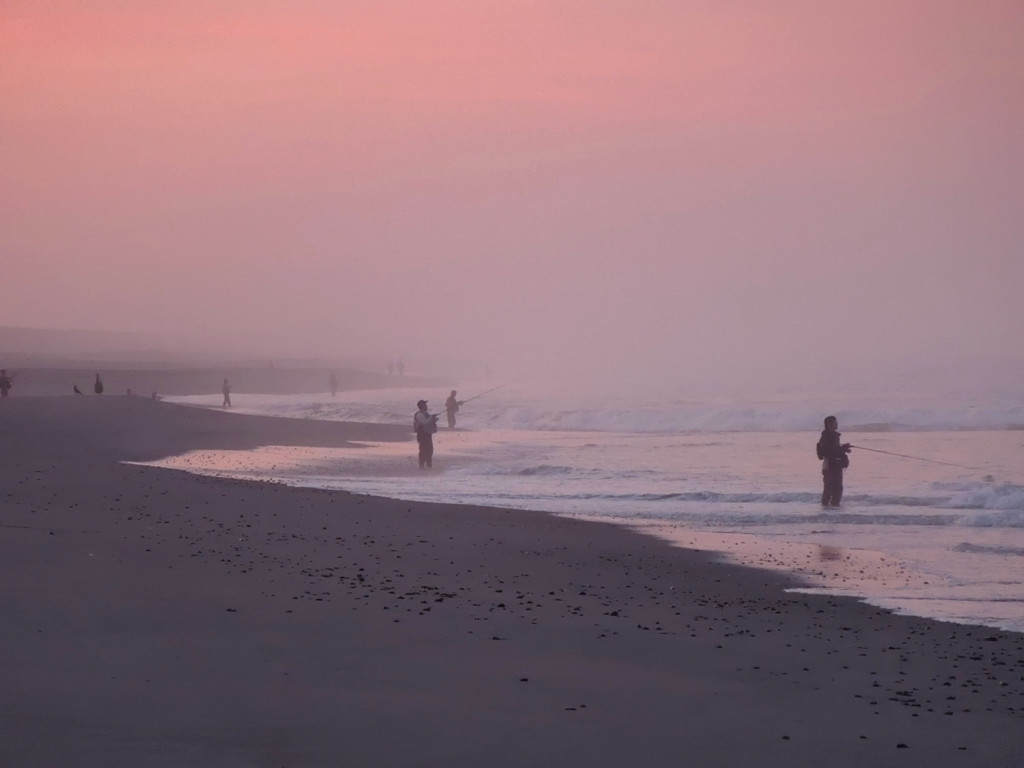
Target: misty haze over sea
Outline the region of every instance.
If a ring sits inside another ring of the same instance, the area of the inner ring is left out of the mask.
[[[110,360],[112,343],[141,359],[356,362],[372,371],[401,358],[412,375],[468,378],[489,366],[497,380],[536,376],[563,392],[713,392],[899,390],[1010,380],[1024,367],[1024,258],[1021,44],[1024,18],[1014,5],[990,0],[938,8],[879,2],[838,5],[799,0],[779,7],[744,0],[728,4],[489,4],[452,0],[427,5],[284,3],[196,6],[173,1],[154,5],[55,6],[27,1],[0,11],[3,70],[0,326],[87,331],[97,359]]]

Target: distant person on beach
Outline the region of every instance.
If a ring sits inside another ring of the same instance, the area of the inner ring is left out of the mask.
[[[456,399],[457,391],[452,389],[451,393],[445,402],[445,407],[447,416],[448,430],[455,430],[456,420],[456,414],[458,411],[460,406],[463,402]]]
[[[404,371],[405,367],[402,359],[399,359],[396,364],[396,371],[398,376],[404,376]]]
[[[104,390],[104,386],[101,378],[98,372],[95,377],[94,388],[94,393],[98,395],[102,394]]]
[[[838,430],[838,419],[834,416],[829,416],[824,419],[824,429],[816,446],[818,458],[822,460],[823,490],[821,501],[822,507],[840,507],[843,490],[843,472],[849,465],[849,453],[852,446],[848,443],[840,443],[841,434]]]
[[[222,407],[231,407],[231,397],[230,399],[231,386],[229,380],[225,378],[222,386],[223,400]]]
[[[329,378],[329,387],[332,397],[336,396],[338,389],[338,380],[336,374],[332,373]]]
[[[0,369],[0,397],[8,397],[10,389],[12,388],[12,377],[9,376],[6,369]]]
[[[414,415],[413,425],[419,447],[418,460],[420,469],[432,467],[433,446],[432,437],[437,430],[437,423],[438,415],[427,412],[427,401],[421,400],[417,402],[418,410]]]

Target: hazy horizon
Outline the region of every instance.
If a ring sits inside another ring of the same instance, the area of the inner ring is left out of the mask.
[[[1024,220],[1024,16],[1015,2],[822,4],[813,2],[533,2],[282,2],[52,3],[13,0],[0,7],[0,128],[2,263],[0,326],[133,332],[184,349],[246,356],[417,361],[418,367],[489,364],[498,376],[532,374],[633,388],[765,384],[826,387],[849,378],[898,384],[902,377],[1012,381],[1024,371]]]

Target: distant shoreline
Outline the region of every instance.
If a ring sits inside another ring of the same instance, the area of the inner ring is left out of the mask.
[[[130,394],[141,396],[163,395],[182,396],[220,393],[224,377],[231,381],[233,394],[298,394],[329,393],[332,373],[336,378],[339,392],[347,390],[446,385],[448,380],[428,377],[400,376],[348,368],[312,367],[241,366],[237,365],[190,367],[135,367],[122,363],[92,366],[34,367],[20,367],[4,364],[15,381],[9,397],[49,397],[73,394],[76,385],[83,394],[92,395],[95,374],[100,373],[104,384],[104,396]]]

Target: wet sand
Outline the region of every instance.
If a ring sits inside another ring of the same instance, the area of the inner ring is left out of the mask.
[[[1024,763],[1024,635],[892,615],[850,599],[787,593],[793,581],[777,573],[723,564],[711,556],[613,526],[521,511],[433,505],[208,477],[120,462],[153,460],[192,448],[229,449],[268,445],[334,446],[362,439],[412,441],[407,428],[247,417],[133,397],[9,398],[0,403],[0,567],[3,571],[0,766],[574,766],[1015,766]]]

